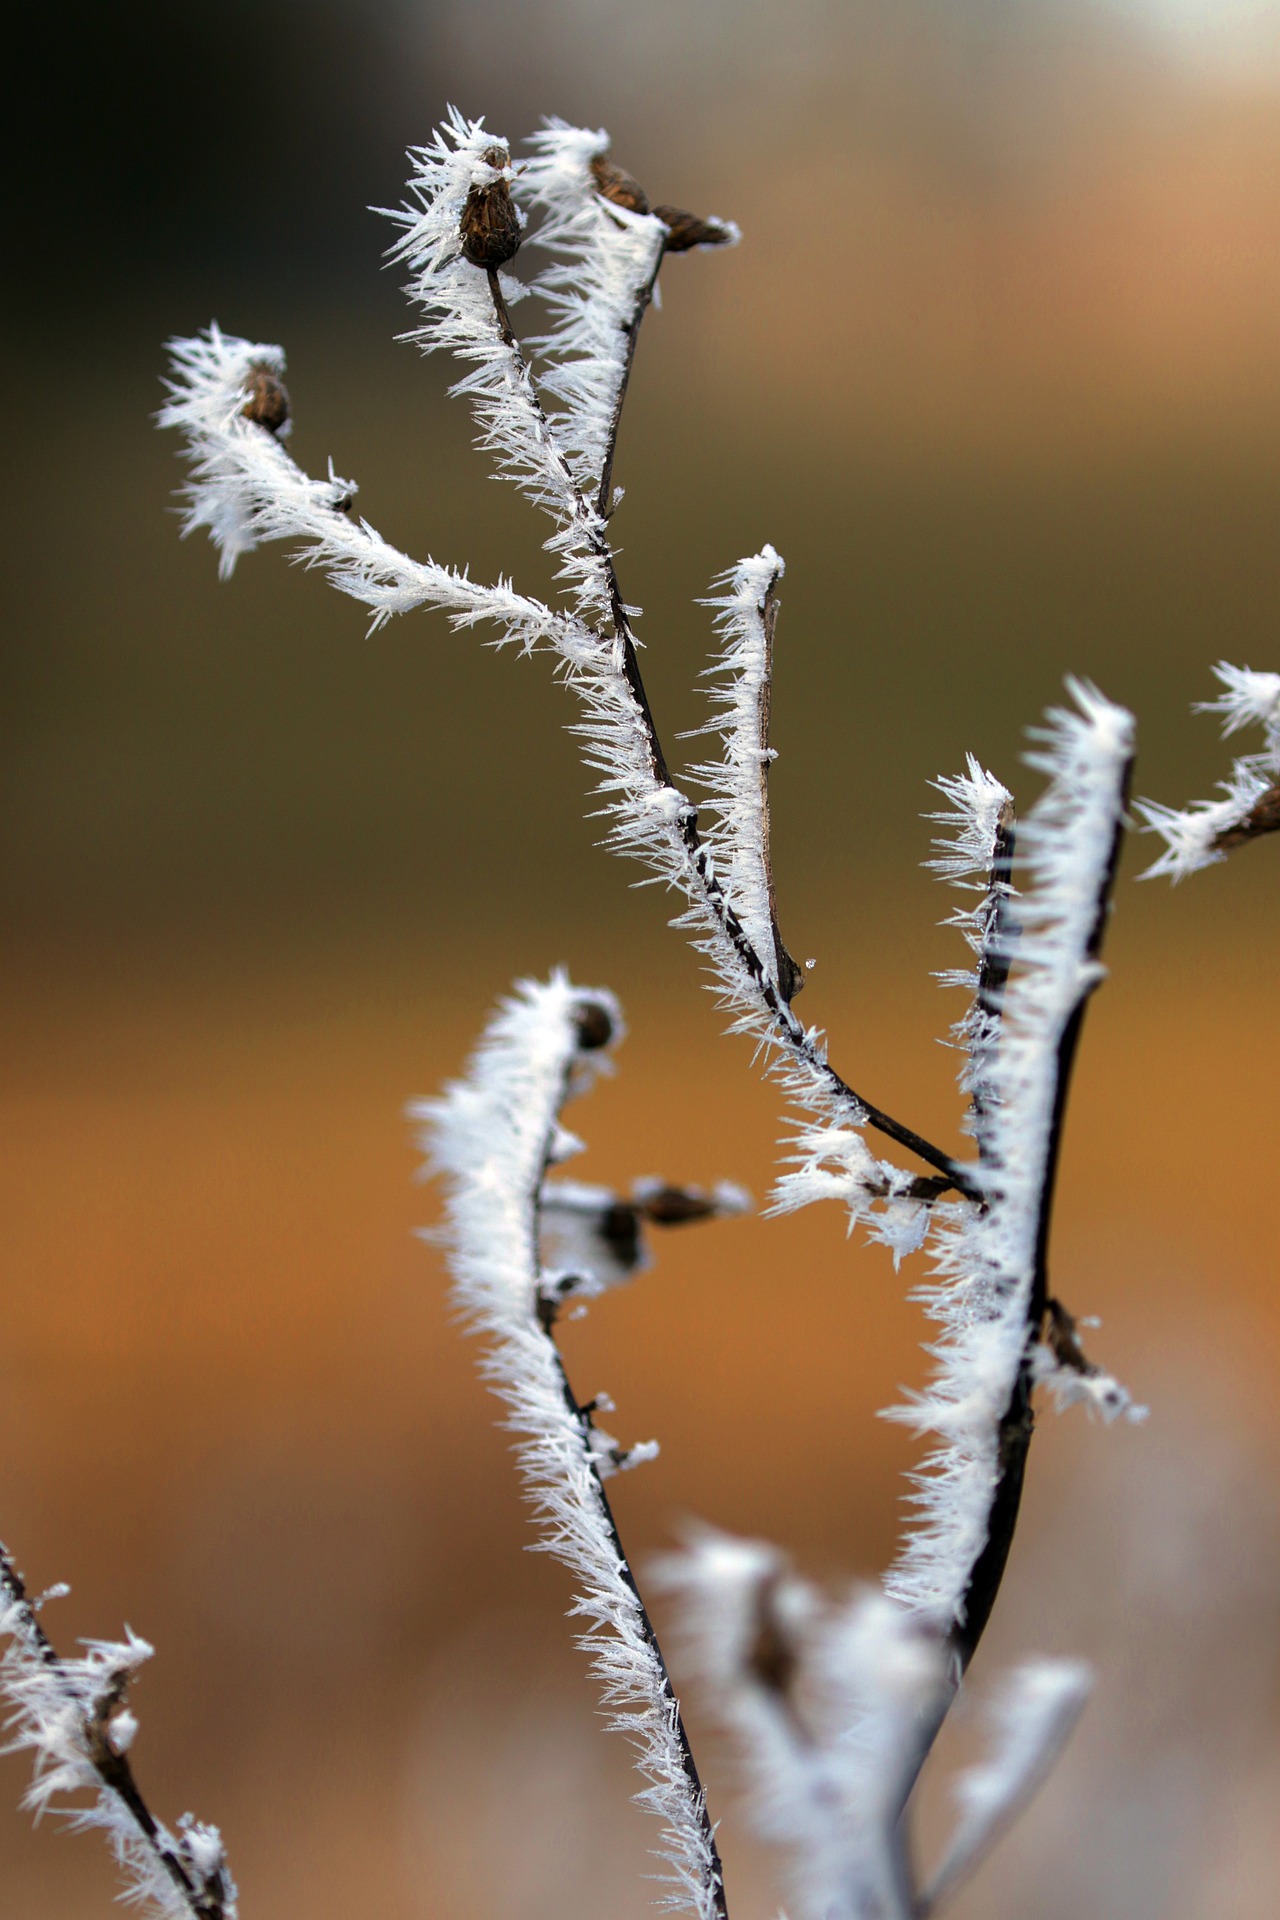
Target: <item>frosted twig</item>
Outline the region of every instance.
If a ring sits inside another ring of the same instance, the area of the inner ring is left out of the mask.
[[[64,1660],[51,1645],[8,1550],[0,1545],[0,1633],[9,1640],[0,1662],[0,1688],[11,1707],[8,1750],[34,1754],[34,1779],[24,1802],[39,1816],[65,1793],[89,1792],[90,1805],[53,1809],[75,1830],[103,1831],[125,1879],[124,1897],[144,1905],[159,1920],[237,1920],[236,1892],[218,1830],[184,1815],[175,1836],[154,1818],[138,1790],[127,1754],[138,1725],[126,1702],[129,1683],[153,1649],[131,1633],[124,1643],[90,1642],[83,1657]]]
[[[1068,1660],[1038,1660],[1008,1674],[989,1714],[992,1736],[989,1757],[962,1773],[954,1786],[961,1810],[957,1826],[937,1871],[915,1908],[916,1920],[927,1920],[961,1887],[1038,1792],[1078,1722],[1091,1691],[1092,1675],[1085,1663]]]
[[[229,577],[239,557],[264,541],[297,541],[299,560],[326,573],[334,587],[371,607],[375,630],[394,615],[422,606],[441,608],[456,628],[491,619],[526,652],[555,637],[564,620],[543,604],[516,594],[505,580],[489,587],[432,561],[416,562],[394,548],[367,522],[350,517],[356,486],[333,475],[321,482],[299,468],[281,444],[290,424],[288,397],[282,384],[286,358],[279,347],[224,335],[215,323],[203,335],[169,342],[173,373],[159,423],[182,431],[192,475],[186,489],[185,534],[205,527],[220,553],[219,577]]]
[[[707,673],[713,677],[712,697],[721,710],[697,732],[721,736],[724,759],[694,768],[695,776],[710,789],[709,806],[718,819],[703,837],[713,856],[720,860],[727,892],[755,952],[762,956],[769,981],[788,1005],[803,984],[803,974],[784,945],[779,928],[772,866],[768,774],[775,752],[770,743],[774,635],[779,607],[777,590],[785,565],[770,545],[759,554],[736,565],[716,584],[728,590],[705,603],[716,608],[724,642],[719,660]]]
[[[1165,851],[1140,877],[1168,876],[1174,883],[1196,871],[1224,860],[1232,849],[1280,829],[1280,673],[1257,672],[1223,663],[1213,670],[1225,690],[1218,699],[1200,704],[1197,710],[1221,715],[1224,738],[1254,723],[1264,729],[1264,744],[1261,751],[1235,759],[1228,781],[1219,783],[1222,799],[1195,802],[1182,811],[1148,800],[1140,800],[1135,807],[1146,823],[1145,830],[1159,835],[1165,842]]]
[[[601,171],[601,135],[549,127],[529,168],[549,234],[560,234],[567,255],[547,287],[562,323],[550,337],[564,413],[550,417],[512,326],[507,306],[522,289],[500,271],[520,243],[521,219],[512,192],[515,176],[505,141],[454,113],[428,146],[414,150],[409,205],[392,215],[404,230],[392,253],[412,268],[410,293],[427,318],[414,336],[425,348],[446,348],[472,367],[455,389],[473,401],[484,447],[556,525],[548,547],[559,556],[573,611],[558,616],[505,584],[486,589],[447,569],[410,562],[367,527],[344,520],[348,483],[310,481],[285,455],[269,413],[257,406],[252,384],[259,374],[279,388],[280,350],[227,341],[214,329],[200,340],[174,343],[176,387],[161,419],[186,431],[193,465],[187,525],[206,525],[222,550],[224,570],[260,538],[299,537],[309,563],[326,567],[335,585],[374,607],[375,623],[418,604],[441,605],[457,625],[490,618],[526,652],[543,643],[555,651],[584,709],[578,733],[588,766],[599,772],[613,846],[637,857],[688,902],[680,919],[707,960],[736,1029],[756,1039],[794,1103],[824,1126],[876,1129],[936,1170],[916,1185],[921,1200],[948,1188],[976,1192],[970,1172],[930,1141],[860,1095],[828,1062],[824,1038],[792,1012],[772,942],[759,950],[726,891],[699,830],[698,809],[673,782],[638,663],[633,616],[623,597],[599,499],[591,494],[598,462],[604,486],[641,315],[653,289],[648,264],[663,253],[737,238],[729,222],[698,220],[672,207],[639,214],[618,197],[617,170]],[[603,289],[627,343],[620,350],[582,317],[581,304]],[[766,609],[771,634],[777,596]]]
[[[653,1444],[624,1451],[594,1423],[594,1407],[577,1402],[551,1335],[567,1277],[543,1266],[539,1218],[547,1168],[566,1143],[558,1117],[565,1100],[586,1089],[608,1062],[606,1050],[621,1033],[621,1014],[611,994],[575,988],[559,973],[547,984],[525,982],[499,1008],[461,1081],[414,1109],[431,1166],[446,1178],[448,1240],[458,1303],[470,1326],[486,1340],[481,1371],[508,1408],[520,1470],[540,1534],[539,1545],[567,1565],[579,1584],[571,1614],[586,1623],[579,1642],[589,1654],[615,1729],[631,1739],[646,1786],[637,1799],[661,1820],[670,1906],[709,1920],[725,1920],[724,1884],[705,1797],[659,1645],[620,1543],[603,1482],[611,1473],[653,1456]]]
[[[1105,975],[1100,960],[1122,834],[1133,739],[1132,717],[1083,683],[1068,682],[1077,709],[1053,711],[1030,763],[1050,775],[1050,784],[1022,826],[1021,842],[1032,884],[1008,902],[1009,932],[1018,960],[1005,987],[998,1046],[989,1066],[988,1158],[983,1168],[984,1206],[948,1208],[939,1219],[933,1281],[921,1294],[941,1328],[936,1382],[890,1415],[942,1440],[918,1478],[916,1519],[887,1583],[889,1592],[951,1639],[960,1668],[967,1664],[990,1616],[1016,1525],[1032,1428],[1033,1353],[1047,1311],[1049,1231],[1067,1097],[1087,1001]]]

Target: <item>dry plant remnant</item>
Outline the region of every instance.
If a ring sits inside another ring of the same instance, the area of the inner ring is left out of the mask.
[[[957,1824],[932,1873],[920,1874],[909,1835],[914,1789],[996,1603],[1018,1519],[1039,1388],[1111,1418],[1143,1416],[1118,1381],[1085,1353],[1078,1321],[1049,1280],[1053,1203],[1074,1063],[1101,959],[1128,809],[1135,722],[1093,686],[1069,679],[1069,704],[1050,711],[1027,759],[1045,785],[1026,811],[978,761],[941,780],[934,872],[969,898],[947,919],[969,946],[969,963],[943,977],[967,996],[953,1031],[972,1153],[957,1158],[873,1100],[830,1062],[825,1037],[793,1010],[804,979],[780,927],[770,845],[771,691],[783,561],[769,546],[727,568],[709,596],[720,648],[709,670],[708,758],[675,777],[649,700],[611,534],[617,437],[641,326],[667,255],[736,243],[733,224],[658,204],[611,158],[606,134],[549,121],[517,160],[505,140],[454,112],[412,162],[392,256],[407,269],[420,347],[454,355],[483,451],[549,521],[559,589],[554,605],[398,550],[354,511],[355,483],[306,473],[286,450],[291,420],[281,348],[209,331],[174,343],[165,423],[185,437],[186,531],[207,530],[224,576],[257,545],[280,539],[382,623],[419,607],[439,608],[457,628],[489,623],[501,645],[550,654],[578,708],[574,727],[615,847],[669,889],[734,1031],[748,1037],[788,1105],[786,1158],[770,1204],[779,1213],[831,1198],[898,1262],[924,1250],[932,1379],[888,1416],[929,1437],[900,1551],[878,1587],[828,1595],[801,1577],[775,1547],[702,1528],[652,1570],[672,1607],[686,1667],[733,1739],[757,1828],[773,1845],[796,1920],[924,1920],[962,1885],[1046,1776],[1086,1702],[1091,1676],[1076,1660],[1033,1660],[995,1689],[988,1755],[957,1778]],[[599,1423],[611,1402],[579,1399],[556,1345],[559,1322],[645,1270],[649,1231],[743,1214],[741,1189],[642,1178],[625,1195],[557,1173],[581,1148],[562,1111],[609,1069],[624,1023],[613,995],[557,976],[520,985],[495,1013],[462,1080],[413,1110],[447,1199],[445,1229],[460,1310],[481,1341],[482,1372],[504,1404],[538,1540],[575,1578],[574,1616],[613,1726],[633,1743],[643,1803],[660,1822],[665,1906],[711,1920],[729,1912],[714,1826],[663,1652],[609,1504],[608,1481],[654,1457],[656,1443],[623,1444]],[[146,1812],[125,1759],[135,1726],[124,1691],[145,1646],[94,1647],[77,1663],[56,1656],[8,1559],[0,1567],[9,1651],[1,1672],[22,1744],[37,1751],[36,1806],[75,1786],[97,1796],[74,1820],[107,1828],[135,1892],[158,1914],[234,1920],[235,1896],[215,1831],[186,1820],[172,1836]],[[1265,747],[1235,764],[1225,798],[1177,812],[1139,803],[1167,850],[1152,870],[1180,878],[1280,822],[1280,675],[1219,667],[1226,732],[1260,723]],[[543,317],[518,333],[512,313],[528,300]]]

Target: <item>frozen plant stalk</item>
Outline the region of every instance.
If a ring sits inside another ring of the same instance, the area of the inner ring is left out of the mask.
[[[412,158],[407,203],[392,216],[423,349],[453,354],[483,451],[547,519],[559,590],[553,606],[400,552],[354,513],[352,483],[311,477],[288,456],[283,352],[218,332],[175,343],[165,422],[185,435],[188,529],[207,529],[225,571],[256,545],[278,539],[371,609],[373,626],[418,607],[437,607],[458,627],[488,621],[500,644],[549,654],[578,705],[573,724],[613,845],[669,890],[723,1008],[779,1083],[788,1107],[788,1158],[773,1198],[779,1212],[832,1197],[899,1261],[926,1247],[933,1379],[892,1416],[931,1436],[902,1545],[879,1590],[824,1596],[771,1547],[704,1531],[660,1567],[690,1664],[734,1738],[760,1830],[777,1845],[797,1920],[922,1920],[956,1890],[1043,1778],[1084,1705],[1089,1677],[1076,1662],[1031,1662],[998,1695],[991,1756],[959,1780],[960,1819],[935,1874],[918,1878],[907,1833],[912,1790],[993,1610],[1017,1524],[1039,1388],[1110,1418],[1140,1416],[1123,1387],[1084,1353],[1077,1322],[1050,1280],[1051,1219],[1071,1080],[1089,1000],[1105,976],[1101,957],[1123,837],[1134,742],[1133,717],[1082,682],[1034,740],[1044,791],[1020,821],[1011,792],[977,763],[937,784],[946,804],[933,868],[970,900],[949,918],[970,947],[970,964],[944,977],[970,997],[953,1030],[973,1157],[956,1158],[874,1101],[830,1062],[825,1038],[793,1010],[804,978],[783,941],[770,849],[770,713],[782,559],[767,545],[713,583],[719,650],[709,670],[708,758],[681,776],[673,772],[644,683],[634,608],[623,593],[612,535],[619,426],[642,324],[669,254],[736,243],[736,227],[658,204],[613,161],[606,134],[549,121],[521,157],[480,122],[454,114]],[[726,1912],[713,1829],[664,1660],[613,1522],[605,1481],[649,1451],[619,1447],[570,1388],[554,1342],[556,1322],[637,1270],[644,1227],[735,1210],[734,1196],[642,1182],[628,1198],[548,1175],[577,1144],[560,1127],[561,1106],[591,1080],[621,1028],[616,1003],[557,978],[520,987],[498,1013],[463,1080],[418,1113],[448,1196],[448,1234],[460,1304],[483,1343],[485,1373],[505,1403],[541,1544],[571,1568],[584,1639],[615,1724],[635,1741],[645,1801],[661,1820],[669,1903],[709,1920]],[[1226,728],[1262,724],[1264,750],[1236,764],[1225,800],[1180,813],[1144,806],[1168,847],[1156,870],[1179,875],[1280,824],[1280,677],[1220,667]],[[541,321],[516,328],[530,302]]]

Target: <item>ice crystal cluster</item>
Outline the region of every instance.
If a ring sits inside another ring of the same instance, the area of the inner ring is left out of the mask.
[[[1199,801],[1180,811],[1150,800],[1138,804],[1148,829],[1164,840],[1166,848],[1144,877],[1168,876],[1174,883],[1201,869],[1224,860],[1235,846],[1280,828],[1280,672],[1256,672],[1221,662],[1214,670],[1223,690],[1218,698],[1201,704],[1198,710],[1220,715],[1225,738],[1254,725],[1261,728],[1265,739],[1261,750],[1235,759],[1228,780],[1220,784],[1222,799]]]
[[[870,1100],[830,1062],[825,1037],[793,1010],[805,980],[780,929],[770,847],[771,694],[783,559],[767,545],[711,583],[714,635],[701,760],[677,778],[653,716],[612,536],[616,441],[641,327],[669,255],[736,244],[733,223],[658,204],[612,159],[606,134],[549,121],[519,156],[484,124],[455,114],[417,150],[390,254],[407,272],[419,346],[454,356],[483,452],[551,523],[546,543],[557,562],[555,605],[398,550],[356,512],[353,481],[305,473],[286,449],[291,421],[282,348],[209,330],[172,344],[169,394],[160,419],[184,439],[186,531],[207,532],[224,575],[261,544],[278,541],[368,609],[373,627],[418,608],[439,609],[456,628],[486,623],[498,644],[550,655],[578,708],[573,724],[613,845],[670,891],[732,1030],[750,1039],[787,1104],[784,1164],[770,1204],[779,1213],[831,1198],[898,1262],[923,1250],[931,1378],[889,1414],[928,1438],[899,1551],[879,1587],[823,1593],[774,1547],[701,1528],[655,1568],[689,1673],[729,1732],[758,1829],[774,1845],[794,1920],[923,1920],[961,1885],[1045,1776],[1085,1703],[1091,1678],[1077,1661],[1033,1660],[996,1689],[988,1756],[957,1779],[957,1825],[932,1875],[918,1877],[908,1828],[914,1788],[992,1612],[1014,1536],[1040,1389],[1110,1418],[1142,1416],[1118,1381],[1091,1360],[1049,1274],[1052,1208],[1071,1078],[1088,1002],[1106,975],[1101,956],[1127,817],[1135,722],[1093,686],[1069,680],[1070,704],[1050,712],[1027,757],[1044,788],[1020,818],[1011,790],[970,757],[965,773],[941,778],[933,872],[966,899],[949,917],[969,956],[942,979],[967,995],[952,1031],[971,1152],[958,1159]],[[539,1546],[563,1562],[576,1584],[571,1608],[613,1727],[632,1741],[645,1805],[659,1822],[665,1904],[704,1920],[729,1911],[714,1826],[667,1665],[610,1505],[608,1482],[654,1457],[655,1442],[622,1443],[600,1423],[612,1403],[578,1400],[556,1342],[558,1324],[644,1271],[653,1232],[746,1211],[742,1190],[644,1178],[620,1193],[557,1173],[582,1147],[561,1116],[609,1066],[624,1023],[612,994],[555,977],[521,984],[496,1012],[462,1079],[414,1110],[429,1163],[443,1180],[455,1295],[510,1428]],[[37,1754],[33,1806],[86,1787],[92,1803],[72,1818],[107,1829],[134,1891],[161,1914],[232,1920],[235,1897],[216,1832],[188,1820],[172,1835],[150,1816],[129,1772],[126,1682],[148,1649],[135,1640],[60,1659],[9,1561],[4,1561],[5,1684],[17,1743]],[[1222,799],[1177,812],[1146,801],[1141,813],[1167,846],[1153,870],[1179,878],[1280,824],[1280,675],[1220,666],[1225,732],[1261,725],[1262,749],[1236,762]]]

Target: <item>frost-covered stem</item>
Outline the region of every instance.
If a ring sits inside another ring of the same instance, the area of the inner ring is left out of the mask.
[[[44,1631],[21,1576],[6,1548],[0,1543],[0,1594],[3,1598],[6,1627],[31,1662],[44,1669],[75,1720],[76,1760],[91,1769],[101,1788],[115,1800],[132,1825],[135,1841],[147,1850],[155,1867],[168,1879],[181,1909],[195,1920],[231,1920],[235,1909],[229,1902],[222,1873],[216,1869],[198,1885],[167,1834],[152,1815],[137,1786],[127,1754],[114,1748],[103,1729],[86,1710],[81,1694],[64,1669],[63,1662]]]
[[[583,1431],[584,1450],[609,1538],[617,1557],[619,1576],[632,1595],[642,1639],[652,1655],[660,1677],[661,1692],[678,1745],[682,1767],[692,1801],[699,1807],[709,1862],[708,1886],[717,1920],[729,1920],[722,1869],[714,1828],[707,1810],[706,1795],[662,1648],[624,1548],[608,1494],[591,1451],[590,1438],[593,1431],[592,1409],[578,1401],[549,1327],[547,1333],[561,1377],[566,1405]]]
[[[612,472],[622,415],[635,358],[641,324],[652,301],[664,256],[660,250],[649,276],[638,291],[634,308],[626,327],[626,351],[621,375],[614,399],[606,437],[600,484],[597,497],[597,513],[603,520],[609,518]]]
[[[577,1586],[571,1613],[587,1624],[579,1642],[590,1656],[615,1728],[632,1739],[646,1788],[637,1798],[662,1820],[671,1904],[707,1920],[727,1920],[722,1875],[704,1794],[662,1653],[625,1555],[604,1486],[606,1475],[650,1456],[650,1449],[636,1449],[630,1457],[594,1426],[594,1404],[578,1402],[552,1335],[559,1298],[541,1264],[544,1179],[553,1160],[565,1157],[560,1109],[604,1064],[603,1051],[620,1030],[621,1015],[610,995],[576,989],[559,974],[548,984],[524,983],[491,1023],[466,1079],[417,1110],[429,1125],[423,1141],[449,1185],[449,1237],[459,1305],[486,1342],[481,1371],[509,1408],[521,1475],[540,1531],[537,1545],[569,1567]]]
[[[774,982],[720,885],[700,833],[696,808],[685,801],[676,819],[695,893],[732,946],[751,979],[773,1027],[776,1043],[799,1060],[810,1075],[825,1085],[827,1095],[857,1111],[863,1121],[935,1168],[943,1181],[922,1181],[919,1197],[928,1198],[951,1187],[969,1196],[974,1190],[970,1178],[953,1157],[858,1094],[819,1053],[812,1038]],[[639,666],[636,644],[618,578],[614,556],[559,447],[514,331],[497,272],[491,269],[487,276],[500,338],[511,356],[513,370],[546,436],[546,443],[576,503],[575,519],[602,573],[613,626],[616,657],[642,733],[650,773],[657,787],[674,790],[666,757]],[[772,604],[772,622],[776,622],[776,596]]]
[[[1102,976],[1095,971],[1081,992],[1060,1036],[1054,1067],[1054,1095],[1052,1119],[1037,1210],[1034,1274],[1027,1304],[1027,1345],[1010,1398],[998,1425],[998,1476],[993,1492],[986,1542],[970,1573],[952,1639],[961,1670],[968,1665],[986,1627],[1002,1581],[1017,1524],[1034,1421],[1032,1401],[1034,1349],[1049,1301],[1048,1255],[1054,1197],[1072,1077],[1088,1003]],[[1086,960],[1096,964],[1101,955],[1124,835],[1133,759],[1129,759],[1122,773],[1110,852],[1097,889],[1094,918],[1085,950]]]

